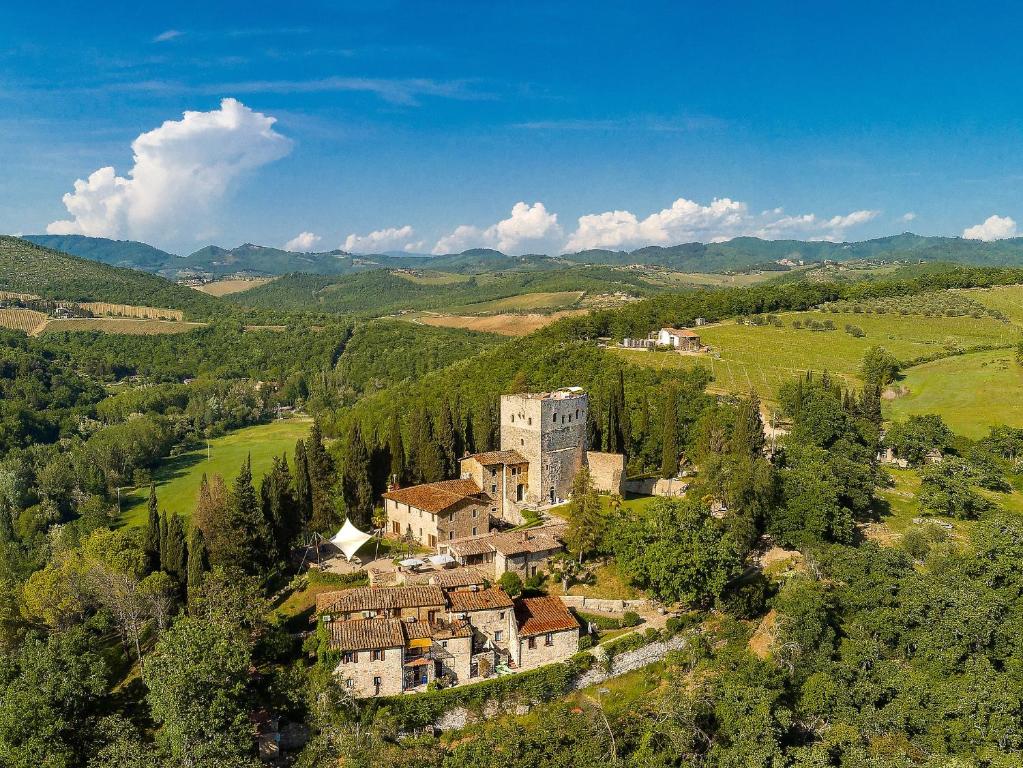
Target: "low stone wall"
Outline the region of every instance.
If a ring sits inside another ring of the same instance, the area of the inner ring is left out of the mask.
[[[633,650],[616,655],[613,660],[609,671],[605,668],[603,650],[599,646],[592,651],[597,660],[594,667],[577,678],[572,685],[573,690],[579,690],[630,672],[664,659],[672,651],[679,650],[685,646],[687,640],[681,634],[666,640],[654,642]],[[511,700],[500,702],[491,700],[485,703],[480,711],[471,711],[465,707],[456,707],[447,711],[438,718],[434,724],[436,729],[442,731],[464,728],[470,724],[491,719],[501,714],[525,715],[532,709],[532,705],[526,702]]]
[[[665,497],[683,497],[690,484],[689,480],[681,479],[647,478],[638,480],[628,480],[623,483],[624,492],[640,495],[649,495]]]
[[[649,607],[649,601],[644,599],[636,600],[618,600],[595,598],[584,596],[563,595],[559,597],[566,606],[580,610],[604,613],[620,614],[629,611],[634,611],[638,612]]]

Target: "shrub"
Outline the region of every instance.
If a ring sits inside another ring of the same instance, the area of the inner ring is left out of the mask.
[[[593,639],[591,635],[586,634],[580,637],[578,643],[578,650],[583,651],[587,650],[593,647],[594,643]]]
[[[510,597],[515,597],[521,594],[524,586],[521,578],[517,573],[509,571],[503,574],[498,580],[498,584]]]
[[[628,611],[624,613],[620,623],[622,627],[634,627],[639,625],[642,621],[642,620],[638,614],[632,611]]]

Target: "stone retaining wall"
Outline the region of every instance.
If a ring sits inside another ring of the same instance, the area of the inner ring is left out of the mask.
[[[565,595],[559,597],[566,606],[579,610],[605,613],[620,614],[630,611],[638,612],[649,608],[649,601],[644,599],[638,600],[617,600],[594,598],[583,596],[575,596]]]

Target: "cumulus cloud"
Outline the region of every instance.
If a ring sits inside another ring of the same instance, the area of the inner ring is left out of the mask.
[[[916,219],[918,215],[914,212],[910,211],[905,213],[901,216],[901,220],[908,223]]]
[[[543,203],[537,202],[531,206],[524,202],[518,202],[513,206],[510,216],[486,228],[480,228],[470,225],[460,225],[447,235],[440,238],[432,250],[435,255],[458,252],[475,247],[488,247],[509,253],[519,252],[529,243],[535,244],[552,237],[560,236],[561,230],[557,222],[557,214],[548,212]]]
[[[287,242],[284,246],[284,250],[303,253],[312,251],[316,244],[320,242],[322,238],[320,236],[308,231],[303,231]]]
[[[118,176],[112,166],[100,168],[87,178],[75,180],[73,192],[63,195],[63,203],[72,217],[48,224],[48,233],[161,240],[196,234],[212,219],[217,205],[231,190],[241,176],[290,153],[293,142],[273,129],[275,118],[254,111],[235,99],[225,98],[218,109],[206,112],[186,111],[180,120],[164,122],[160,127],[140,135],[132,143],[134,165],[126,177]]]
[[[973,239],[985,241],[990,241],[1015,237],[1017,233],[1016,223],[1011,217],[1005,216],[992,215],[982,223],[964,229],[962,237],[966,239]]]
[[[360,235],[353,233],[348,235],[342,247],[345,251],[359,253],[377,252],[395,250],[402,250],[409,252],[422,250],[425,244],[421,241],[413,241],[415,234],[414,228],[409,225],[394,227],[377,230],[364,235]]]
[[[846,230],[869,221],[878,215],[877,211],[861,210],[828,218],[819,217],[815,214],[786,215],[781,208],[752,215],[746,203],[726,198],[715,198],[707,206],[680,197],[670,207],[641,218],[626,209],[580,216],[576,230],[569,237],[562,250],[569,252],[594,248],[629,249],[652,245],[672,245],[692,241],[708,242],[721,241],[744,235],[751,235],[767,239],[794,237],[835,240],[841,239]]]

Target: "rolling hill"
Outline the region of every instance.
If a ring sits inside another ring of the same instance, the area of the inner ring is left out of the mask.
[[[43,247],[19,238],[0,235],[0,290],[36,294],[45,298],[73,301],[96,301],[177,309],[183,310],[189,319],[205,319],[219,313],[223,306],[218,299],[145,272],[117,267]]]

